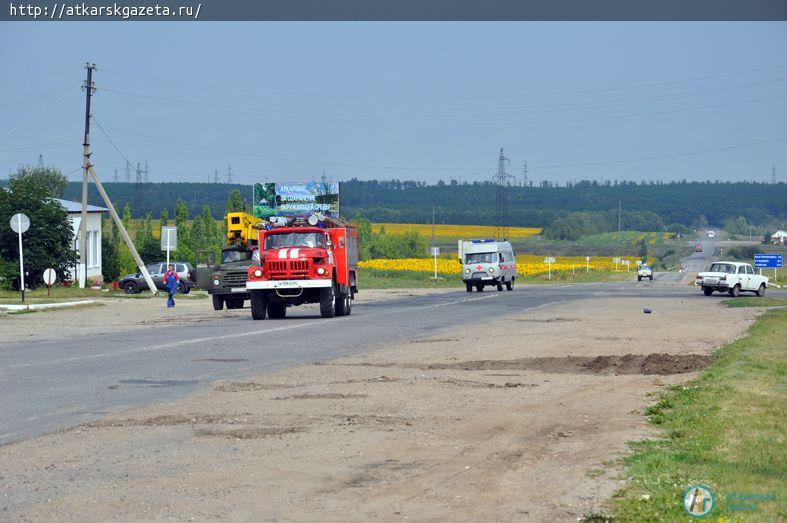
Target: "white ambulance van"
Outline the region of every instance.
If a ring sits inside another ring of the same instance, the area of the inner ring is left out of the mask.
[[[508,291],[512,291],[516,278],[516,265],[515,256],[511,244],[506,241],[496,241],[492,239],[458,240],[458,254],[459,260],[462,265],[462,278],[466,286],[467,292],[471,292],[474,287],[478,292],[482,292],[485,286],[495,286],[498,291],[502,291],[504,285]]]

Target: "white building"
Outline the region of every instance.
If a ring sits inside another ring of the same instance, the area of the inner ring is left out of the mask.
[[[87,277],[88,283],[102,278],[102,246],[101,221],[102,213],[109,210],[103,207],[88,205],[87,210],[86,237],[87,241],[86,245]],[[66,210],[74,232],[73,248],[79,255],[81,244],[78,240],[81,223],[81,203],[65,200],[55,199]],[[71,270],[72,279],[79,281],[83,268],[79,265]]]
[[[771,236],[771,240],[772,244],[777,245],[785,245],[785,238],[787,238],[787,231],[783,230],[778,230]]]

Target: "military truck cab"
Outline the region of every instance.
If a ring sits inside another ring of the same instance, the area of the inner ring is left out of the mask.
[[[492,239],[476,239],[472,240],[459,240],[458,245],[459,260],[462,265],[462,278],[468,292],[472,292],[474,287],[478,292],[482,292],[485,286],[495,286],[498,291],[502,291],[504,286],[509,291],[513,290],[516,279],[516,260],[511,244],[506,241],[496,241]]]

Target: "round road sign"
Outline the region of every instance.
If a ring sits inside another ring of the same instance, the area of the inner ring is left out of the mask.
[[[17,233],[23,233],[28,230],[30,225],[30,221],[28,217],[23,213],[18,213],[13,215],[10,221],[10,225],[13,231]]]
[[[43,275],[43,279],[45,284],[50,286],[54,284],[56,280],[56,273],[54,269],[50,268],[49,268],[44,271]]]

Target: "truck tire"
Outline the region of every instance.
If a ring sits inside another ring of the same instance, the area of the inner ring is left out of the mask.
[[[252,318],[255,320],[264,320],[266,317],[266,307],[265,296],[264,291],[254,290],[256,291],[251,291],[250,307],[251,307]]]
[[[705,296],[711,296],[713,292],[713,289],[709,287],[703,287],[703,289],[702,289]]]
[[[500,281],[498,281],[496,285],[497,289],[497,291],[502,292],[503,290],[503,283]]]
[[[322,318],[332,318],[336,316],[335,301],[335,290],[333,285],[330,287],[320,289],[320,313]]]
[[[271,302],[267,304],[267,314],[270,319],[284,319],[286,315],[286,304],[282,302]]]
[[[212,297],[212,302],[214,310],[218,311],[222,310],[224,305],[224,301],[223,296],[214,294],[210,297]]]
[[[732,297],[738,297],[739,295],[740,289],[740,285],[736,284],[734,287],[729,290],[729,295]]]
[[[766,290],[766,286],[764,283],[760,285],[760,286],[756,292],[756,296],[761,297],[763,297],[765,294]]]
[[[470,283],[466,283],[466,291],[468,292],[472,292],[473,288],[472,284]]]
[[[335,303],[335,308],[336,316],[349,316],[351,313],[351,296],[350,292],[344,293],[339,292],[336,296]]]

